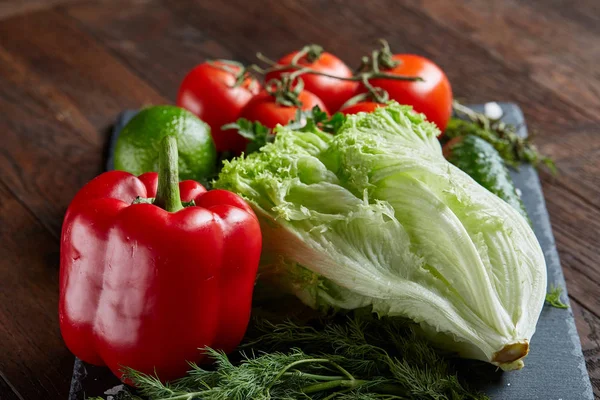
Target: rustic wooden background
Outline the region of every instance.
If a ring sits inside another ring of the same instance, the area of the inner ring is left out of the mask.
[[[600,397],[600,265],[598,242],[600,234],[600,107],[600,2],[596,0],[515,0],[311,1],[124,0],[120,1],[0,0],[0,399],[66,399],[74,359],[61,342],[57,318],[57,299],[59,236],[63,213],[78,188],[103,170],[108,128],[121,110],[145,105],[173,102],[179,83],[188,69],[209,58],[232,58],[251,63],[257,50],[274,58],[310,42],[320,43],[353,65],[374,46],[377,38],[387,38],[395,51],[415,52],[432,58],[446,70],[457,96],[470,102],[509,101],[519,103],[541,150],[555,158],[561,175],[555,178],[542,170],[541,178],[588,367],[596,395]]]

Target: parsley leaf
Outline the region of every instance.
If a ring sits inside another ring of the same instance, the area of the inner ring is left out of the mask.
[[[316,105],[312,110],[297,110],[296,115],[293,121],[286,125],[289,128],[294,130],[307,131],[314,129],[319,129],[327,133],[336,134],[345,121],[345,116],[339,112],[330,117]],[[258,121],[251,121],[244,118],[240,118],[235,122],[222,126],[222,130],[231,129],[236,129],[240,135],[249,140],[248,144],[245,151],[246,155],[259,151],[261,147],[273,141],[275,137],[273,130],[267,127]]]

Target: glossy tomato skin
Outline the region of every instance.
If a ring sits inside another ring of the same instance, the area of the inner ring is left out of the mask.
[[[211,132],[217,152],[230,151],[238,154],[245,149],[246,143],[245,139],[237,134],[237,130],[221,130],[222,125],[236,121],[242,108],[260,91],[260,86],[256,80],[248,78],[239,87],[233,87],[236,81],[235,72],[239,71],[240,67],[215,60],[214,65],[207,63],[200,64],[191,70],[184,79],[179,90],[176,105],[192,112],[211,127]],[[218,66],[230,68],[234,72],[229,72],[219,68]]]
[[[298,107],[292,106],[285,106],[277,103],[274,97],[265,91],[262,91],[250,101],[242,111],[240,117],[245,118],[251,121],[258,121],[269,128],[274,128],[277,124],[285,125],[295,118]],[[322,110],[328,113],[327,107],[318,97],[309,91],[303,90],[299,95],[299,99],[302,104],[301,110],[309,110],[318,105]]]
[[[368,81],[374,86],[379,87],[387,91],[391,100],[395,100],[401,104],[412,105],[415,111],[425,114],[428,120],[436,124],[442,133],[446,127],[452,112],[452,102],[453,98],[451,86],[444,72],[434,63],[428,59],[417,55],[407,54],[396,54],[392,58],[400,63],[397,66],[384,72],[393,74],[411,76],[418,76],[425,80],[421,82],[401,81],[385,79],[372,79]],[[362,83],[357,92],[363,93],[367,91]]]
[[[338,111],[345,115],[356,114],[360,112],[364,112],[369,113],[380,107],[386,106],[380,103],[366,101],[364,102],[360,102],[347,106],[343,107]]]
[[[326,106],[329,111],[334,112],[338,110],[356,91],[358,87],[358,82],[341,80],[328,77],[306,73],[301,75],[305,89],[319,97]],[[332,54],[327,52],[323,52],[318,59],[311,63],[304,56],[299,60],[299,64],[306,66],[318,71],[332,75],[347,78],[352,77],[353,74],[350,68],[341,60]],[[276,64],[285,65],[289,65],[298,52],[297,51],[289,54],[278,60]],[[287,70],[272,72],[266,75],[266,82],[272,79],[280,79],[283,72],[292,72],[293,70]]]

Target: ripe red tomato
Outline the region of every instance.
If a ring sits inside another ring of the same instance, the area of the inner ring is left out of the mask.
[[[278,124],[285,125],[295,118],[298,107],[281,105],[276,102],[275,97],[265,91],[263,91],[251,99],[241,112],[240,117],[245,118],[251,121],[258,121],[269,128],[273,128]],[[319,97],[308,91],[304,90],[299,93],[298,97],[302,105],[301,110],[309,110],[318,105],[320,109],[328,113],[327,109]]]
[[[430,60],[420,56],[408,54],[395,54],[392,59],[400,63],[392,69],[381,71],[392,74],[421,77],[424,81],[404,81],[385,79],[370,79],[369,83],[388,92],[390,99],[395,100],[402,104],[412,105],[415,111],[425,114],[428,120],[436,124],[442,133],[446,127],[452,112],[452,90],[449,82],[444,72],[434,63]],[[362,83],[358,91],[362,93],[368,91]]]
[[[246,143],[245,139],[239,135],[235,129],[222,131],[221,126],[236,121],[242,108],[261,90],[259,83],[253,78],[246,78],[239,87],[234,87],[236,80],[236,73],[240,72],[240,67],[215,60],[212,64],[202,63],[191,70],[184,79],[179,90],[176,104],[192,112],[211,127],[212,136],[218,152],[229,151],[239,153],[245,149]],[[232,72],[226,71],[218,67],[230,68]]]
[[[335,112],[342,106],[344,102],[351,98],[358,88],[358,82],[341,80],[333,78],[306,73],[301,75],[305,89],[319,97],[326,106],[329,111]],[[347,78],[353,75],[351,69],[341,60],[332,54],[324,51],[313,63],[309,62],[306,56],[300,58],[298,64],[309,67],[317,71],[333,75]],[[279,71],[271,72],[266,75],[266,82],[272,79],[280,79],[282,73],[294,71],[292,69]],[[276,64],[285,65],[290,64],[298,51],[289,54],[278,60]]]
[[[364,112],[369,113],[380,107],[385,106],[385,105],[375,102],[366,101],[362,102],[358,102],[358,103],[343,107],[338,111],[345,115],[356,114],[359,112]]]

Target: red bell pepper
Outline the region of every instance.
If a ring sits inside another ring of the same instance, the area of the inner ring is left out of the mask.
[[[259,224],[251,208],[236,194],[222,190],[208,191],[196,181],[184,181],[178,184],[177,171],[177,145],[174,137],[166,137],[160,155],[160,174],[146,173],[138,177],[122,171],[111,171],[98,176],[81,189],[68,208],[64,221],[61,240],[59,317],[61,332],[67,347],[80,359],[96,365],[106,365],[121,379],[123,366],[151,374],[156,371],[161,379],[170,380],[184,375],[189,366],[186,361],[201,362],[204,356],[199,349],[206,346],[230,352],[239,344],[247,327],[262,241]],[[184,207],[182,201],[196,204]]]

